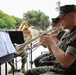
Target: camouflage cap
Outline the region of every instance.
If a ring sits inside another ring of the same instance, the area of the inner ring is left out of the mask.
[[[52,25],[57,24],[60,20],[60,18],[58,17],[54,18],[52,18]]]
[[[76,11],[76,5],[64,5],[66,6],[62,6],[60,7],[59,16],[62,17],[71,12],[72,12]]]

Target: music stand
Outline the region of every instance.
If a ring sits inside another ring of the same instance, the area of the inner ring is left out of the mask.
[[[3,56],[2,57],[0,57],[0,75],[1,75],[1,66],[3,63],[5,63],[5,73],[7,75],[7,62],[11,60],[14,58],[14,53],[11,52],[11,51],[7,48],[7,46],[10,46],[12,48],[13,52],[14,52],[13,47],[11,45],[13,44],[10,42],[10,39],[8,35],[5,31],[4,29],[0,29],[1,34],[0,37],[2,37],[3,36],[2,40],[4,40],[3,42],[4,42],[4,46],[2,45],[2,47],[4,47],[5,46],[7,49],[3,48],[5,51],[8,50],[6,55]],[[6,38],[8,38],[6,39]],[[5,41],[5,40],[7,40]],[[9,44],[11,44],[9,45]],[[8,53],[8,52],[10,52]],[[6,35],[6,36],[5,36]],[[0,38],[1,39],[1,38]],[[8,43],[7,43],[8,42]],[[1,43],[2,44],[2,43]],[[8,44],[8,45],[7,44]],[[4,52],[4,51],[3,52]]]
[[[17,43],[15,44],[20,44],[24,43],[23,31],[22,33],[22,31],[6,31],[9,33],[12,43],[14,44]],[[18,56],[19,55],[14,54],[14,58]],[[16,70],[19,72],[21,70]],[[16,67],[17,69],[17,65],[16,63]],[[15,62],[13,61],[12,61],[13,63]],[[16,61],[17,63],[17,58]]]
[[[23,32],[21,31],[8,31],[9,34],[12,42],[14,45],[14,43],[19,44],[25,43],[24,42]]]

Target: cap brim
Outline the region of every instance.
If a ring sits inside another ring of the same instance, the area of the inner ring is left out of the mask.
[[[63,14],[59,14],[59,17],[63,17],[65,15]]]

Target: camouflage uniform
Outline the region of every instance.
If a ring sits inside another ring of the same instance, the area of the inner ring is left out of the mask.
[[[45,53],[38,56],[34,61],[35,66],[38,67],[41,66],[41,62],[42,62],[42,60],[46,60],[46,58],[45,59],[42,58],[49,56],[51,53],[48,51],[47,53]],[[42,60],[41,60],[42,59]],[[41,61],[40,60],[41,60]]]
[[[23,58],[21,62],[24,64],[28,61],[27,60],[28,54],[26,50],[22,50],[24,51],[18,56],[21,56]]]
[[[67,73],[71,74],[72,72],[72,74],[76,72],[76,60],[70,67],[65,69],[62,67],[60,65],[57,61],[54,65],[55,66],[44,66],[31,69],[26,72],[25,75],[37,75],[48,72],[53,72],[59,74],[63,73]],[[64,34],[62,38],[58,44],[58,47],[65,52],[72,55],[72,56],[76,57],[76,26],[72,31],[65,34]]]
[[[43,66],[48,65],[46,66],[53,65],[54,62],[53,62],[55,59],[55,57],[48,51],[47,53],[43,54],[42,54],[35,59],[34,62],[34,63],[36,67]],[[63,35],[66,31],[62,31],[56,36],[58,39],[59,41]],[[44,64],[44,61],[47,61],[49,62],[48,63],[46,62]],[[51,62],[48,61],[53,61]]]

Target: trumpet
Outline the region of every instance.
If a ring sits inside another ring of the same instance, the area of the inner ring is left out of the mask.
[[[49,33],[53,35],[53,37],[58,35],[63,29],[63,26],[60,26],[56,27],[45,32],[41,34],[37,37],[33,39],[28,41],[21,44],[15,44],[15,47],[17,51],[18,49],[17,53],[18,51],[18,55],[26,45],[31,44],[32,44],[32,49],[34,49],[34,50],[40,46],[41,46],[41,42],[40,42],[39,38],[44,35]]]

